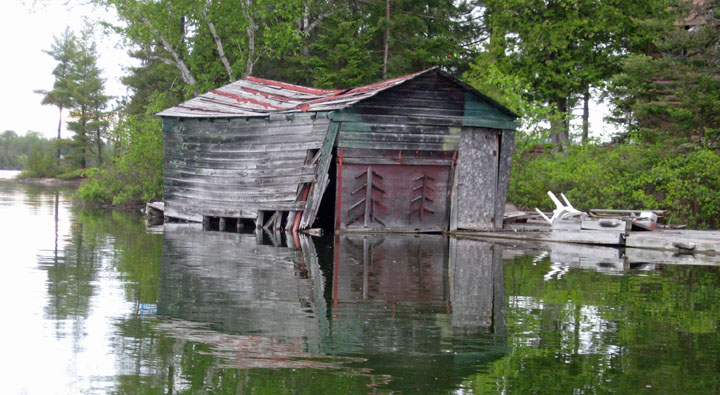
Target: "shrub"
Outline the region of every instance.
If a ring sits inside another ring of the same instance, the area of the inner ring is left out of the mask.
[[[613,209],[670,209],[666,220],[676,223],[681,222],[697,228],[717,227],[720,208],[720,156],[708,150],[700,150],[687,154],[677,154],[660,145],[644,145],[629,143],[620,145],[596,145],[574,146],[564,153],[525,154],[515,157],[510,182],[508,200],[527,209],[538,207],[544,210],[551,210],[555,207],[546,194],[549,189],[557,194],[563,191],[576,208],[586,211],[594,208]]]
[[[673,222],[681,222],[697,228],[717,228],[720,220],[720,156],[709,150],[702,149],[687,154],[670,157],[664,160],[652,169],[649,180],[658,186],[658,190],[662,193],[660,205],[671,209],[669,213],[669,220]]]
[[[160,120],[149,116],[132,116],[123,121],[114,131],[119,141],[116,155],[109,167],[102,169],[95,169],[88,174],[88,181],[77,190],[76,197],[85,202],[112,205],[135,205],[163,198],[163,179],[162,166],[163,162],[162,145],[162,134]]]

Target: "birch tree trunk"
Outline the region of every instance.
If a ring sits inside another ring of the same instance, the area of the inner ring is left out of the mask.
[[[246,77],[251,75],[255,64],[257,60],[255,57],[255,35],[257,28],[251,8],[253,4],[252,0],[243,0],[244,9],[243,12],[247,22],[246,31],[248,38],[248,51],[245,71],[244,76]]]
[[[140,17],[143,22],[153,34],[163,47],[173,58],[173,62],[180,72],[182,78],[185,83],[192,86],[196,86],[196,80],[180,55],[165,37],[156,29],[154,27],[149,19],[145,16],[141,14]]]
[[[208,26],[217,50],[218,54],[228,76],[229,81],[232,82],[234,81],[234,77],[231,65],[230,64],[226,55],[222,41],[218,34],[214,24],[210,18],[208,14],[208,9],[210,5],[210,1],[208,0],[205,5],[202,9],[201,13],[203,18]]]
[[[383,65],[382,76],[383,80],[387,79],[387,72],[389,49],[389,45],[390,23],[390,0],[386,0],[386,27],[384,37],[384,44]]]
[[[582,127],[582,144],[586,143],[589,138],[589,98],[590,100],[589,88],[586,89],[583,95],[583,104]]]

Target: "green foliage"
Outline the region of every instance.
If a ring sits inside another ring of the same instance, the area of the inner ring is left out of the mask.
[[[70,114],[75,120],[68,122],[68,129],[74,132],[72,158],[76,160],[79,168],[87,168],[88,154],[95,146],[98,166],[102,164],[102,151],[104,134],[109,124],[104,113],[109,97],[104,94],[104,81],[101,77],[101,71],[97,65],[98,56],[95,43],[91,40],[90,31],[85,31],[77,42],[77,51],[71,60],[71,70],[67,78],[72,90],[71,94],[72,104]]]
[[[564,122],[564,117],[556,112],[554,106],[531,99],[526,94],[531,88],[529,84],[519,76],[503,72],[487,51],[480,54],[470,66],[469,70],[463,74],[463,79],[479,90],[513,111],[520,116],[521,125],[516,136],[516,144],[515,148],[516,154],[524,153],[546,140],[549,134],[547,126],[547,121],[558,122]]]
[[[709,18],[707,24],[690,29],[672,23],[690,14],[689,8],[679,6],[669,20],[664,7],[649,12],[633,25],[637,33],[627,45],[627,49],[641,52],[629,56],[620,63],[619,73],[613,78],[609,91],[614,105],[614,121],[627,127],[616,139],[621,145],[573,147],[566,153],[547,153],[539,155],[523,155],[528,145],[519,147],[511,180],[509,200],[526,207],[552,208],[545,191],[565,192],[576,207],[585,210],[593,208],[638,209],[669,209],[668,221],[703,228],[716,228],[718,224],[720,186],[718,179],[720,162],[717,151],[720,146],[720,80],[717,76],[720,66],[720,35],[716,19]],[[655,3],[636,3],[630,7],[646,7]],[[553,87],[545,80],[543,87]],[[703,16],[703,11],[696,11],[695,15]]]
[[[367,22],[362,18],[351,18],[351,10],[347,9],[334,13],[329,19],[335,23],[322,25],[319,29],[318,36],[310,46],[313,55],[301,60],[306,68],[310,70],[312,85],[320,88],[331,89],[346,88],[363,85],[376,81],[379,75],[378,63],[380,60],[377,53],[366,50],[378,33],[377,28],[373,26],[367,26]]]
[[[56,105],[62,114],[63,109],[69,109],[73,120],[68,122],[68,129],[74,132],[69,151],[65,152],[63,162],[74,162],[75,166],[82,169],[88,167],[88,156],[94,147],[98,164],[102,164],[102,153],[105,145],[104,138],[109,124],[108,117],[104,110],[109,99],[104,93],[104,80],[100,77],[101,71],[97,65],[98,56],[96,48],[91,36],[92,32],[88,27],[78,39],[69,29],[60,37],[55,37],[50,51],[44,51],[57,62],[53,75],[55,79],[52,91],[35,91],[44,95],[42,104]],[[55,155],[58,164],[53,176],[60,172],[61,147],[62,143],[58,143]],[[61,138],[62,118],[60,118],[58,128],[58,142]],[[39,173],[37,169],[27,174],[51,174],[46,169]],[[39,167],[38,153],[32,160]]]
[[[35,92],[43,95],[42,104],[47,105],[53,105],[59,108],[60,117],[58,125],[58,138],[62,138],[61,132],[62,120],[62,112],[64,108],[71,108],[73,104],[73,84],[70,75],[72,71],[74,59],[76,58],[78,51],[78,46],[77,39],[73,32],[68,27],[61,37],[53,37],[54,41],[51,46],[51,50],[44,52],[52,57],[57,63],[52,73],[55,79],[52,90],[48,91],[39,90]]]
[[[510,299],[505,313],[510,353],[469,379],[467,385],[477,393],[639,393],[653,391],[664,393],[712,393],[718,384],[716,371],[719,321],[720,313],[716,300],[720,295],[720,279],[715,268],[667,265],[656,271],[625,271],[622,276],[602,275],[592,270],[571,268],[560,278],[548,281],[545,277],[552,269],[553,261],[530,256],[516,259],[503,265],[507,295]]]
[[[526,154],[515,157],[510,183],[508,200],[523,207],[550,210],[554,208],[546,193],[549,189],[555,193],[564,192],[576,208],[584,211],[597,208],[612,209],[670,209],[667,220],[676,223],[684,223],[698,228],[717,227],[720,208],[720,155],[708,150],[700,150],[683,155],[670,154],[660,145],[653,146],[627,143],[622,145],[598,146],[594,145],[574,146],[564,153],[550,152],[538,155]]]
[[[437,65],[458,73],[465,71],[476,52],[475,46],[467,45],[477,38],[479,24],[470,18],[471,9],[466,3],[443,0],[427,0],[423,1],[393,1],[390,8],[390,20],[386,18],[385,1],[338,3],[333,14],[317,28],[317,34],[310,37],[311,41],[309,57],[302,61],[312,76],[310,84],[327,88],[345,88],[377,81],[382,78],[384,44],[386,29],[388,33],[388,77],[408,74]]]
[[[128,53],[139,62],[138,66],[128,67],[128,74],[121,78],[121,82],[132,91],[131,97],[123,99],[123,112],[128,115],[139,115],[147,113],[147,107],[152,106],[158,92],[163,92],[169,105],[173,105],[182,101],[184,92],[176,82],[173,66],[162,61],[159,56],[157,47],[148,45],[132,51]]]
[[[490,54],[503,72],[517,76],[528,83],[530,88],[525,93],[531,100],[553,104],[560,120],[566,117],[576,97],[585,93],[592,86],[601,86],[606,79],[619,70],[620,61],[626,52],[641,43],[646,34],[639,26],[637,20],[663,12],[664,0],[645,0],[638,2],[584,0],[580,1],[492,0],[485,3],[485,22],[490,33],[490,40],[487,47]],[[569,141],[568,122],[552,122],[554,143],[565,143]]]
[[[700,149],[691,153],[669,157],[656,165],[650,172],[647,178],[649,182],[653,183],[664,198],[660,201],[660,205],[671,209],[669,219],[675,222],[686,223],[693,227],[705,227],[718,228],[720,224],[720,156],[712,151]]]
[[[98,4],[113,7],[125,25],[107,25],[124,36],[139,49],[154,56],[153,62],[163,62],[171,67],[165,69],[177,82],[172,90],[181,90],[184,99],[251,74],[260,77],[302,84],[338,88],[377,81],[382,75],[385,34],[389,28],[388,49],[388,76],[396,76],[406,74],[436,65],[458,72],[465,71],[475,52],[479,24],[472,16],[473,4],[448,0],[392,1],[390,19],[386,20],[385,1],[267,0],[248,0],[240,1],[214,0],[201,2],[181,1],[93,0]]]
[[[134,205],[161,199],[163,195],[163,177],[162,170],[163,156],[161,120],[149,114],[132,115],[119,123],[113,131],[113,136],[117,143],[116,150],[117,154],[113,159],[111,165],[104,168],[90,171],[88,181],[79,188],[76,195],[82,202],[117,205]],[[166,95],[161,95],[156,96],[154,105],[147,108],[150,113],[157,111],[165,106]]]
[[[58,173],[59,164],[56,158],[55,150],[51,149],[54,145],[50,144],[42,144],[38,142],[32,145],[32,147],[28,157],[27,168],[22,174],[23,177],[29,177],[33,178],[42,177],[53,177]]]
[[[22,170],[27,167],[27,161],[32,148],[37,145],[47,146],[50,142],[42,137],[36,132],[29,132],[19,137],[14,131],[6,131],[0,135],[0,169],[9,169]]]
[[[720,21],[710,18],[707,24],[688,29],[670,24],[666,26],[660,39],[655,40],[658,53],[652,56],[634,55],[623,62],[622,72],[613,77],[610,90],[614,106],[614,120],[627,128],[620,137],[633,139],[653,144],[663,142],[673,148],[681,145],[704,147],[717,150],[720,146],[720,97],[717,93],[720,89],[720,61]],[[681,17],[695,11],[682,8]]]

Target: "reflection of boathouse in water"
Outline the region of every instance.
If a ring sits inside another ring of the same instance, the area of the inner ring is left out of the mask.
[[[334,238],[333,256],[321,263],[312,240],[304,235],[297,249],[260,244],[254,235],[186,230],[165,232],[158,314],[176,319],[163,327],[166,334],[181,339],[224,348],[229,352],[222,364],[240,368],[335,367],[347,358],[368,359],[358,366],[379,375],[390,375],[391,387],[407,385],[422,386],[443,382],[452,387],[475,372],[478,364],[496,359],[502,351],[502,341],[495,334],[504,332],[504,292],[502,272],[502,252],[491,244],[465,240],[451,240],[439,235],[396,235],[383,237],[356,235],[341,235]],[[203,330],[191,329],[200,322],[206,324]],[[454,341],[455,334],[463,336],[463,341]]]

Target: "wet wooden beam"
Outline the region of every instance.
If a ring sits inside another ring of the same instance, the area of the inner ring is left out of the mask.
[[[503,225],[504,212],[507,196],[512,165],[512,158],[514,146],[514,131],[508,130],[503,130],[501,136],[498,162],[497,191],[495,203],[495,219],[494,223],[495,229],[502,229]]]
[[[624,236],[619,232],[581,231],[560,231],[514,232],[510,231],[488,232],[458,231],[453,233],[460,236],[467,237],[478,237],[516,240],[528,240],[552,242],[603,245],[620,246],[625,244]]]
[[[720,231],[706,231],[682,230],[680,231],[632,232],[628,234],[625,243],[626,247],[658,249],[683,253],[701,253],[720,254]]]

